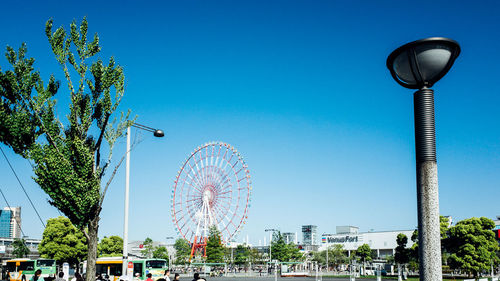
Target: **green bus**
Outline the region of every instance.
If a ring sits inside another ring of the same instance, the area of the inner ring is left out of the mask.
[[[143,280],[147,279],[146,275],[151,272],[153,280],[156,280],[163,277],[165,272],[168,268],[167,260],[163,259],[134,259],[128,261],[133,263],[133,276],[135,277],[138,272],[139,276],[139,280]],[[122,270],[122,257],[103,257],[97,259],[96,264],[96,274],[107,275],[109,276],[109,280],[114,281],[118,280],[121,275],[123,275]]]
[[[34,260],[22,258],[7,260],[6,264],[9,276],[8,279],[11,281],[29,281],[34,275],[35,271],[39,270],[43,271],[41,277],[48,281],[54,279],[56,274],[56,261],[52,259],[40,259]]]

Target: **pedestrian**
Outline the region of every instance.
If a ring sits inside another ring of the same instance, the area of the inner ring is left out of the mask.
[[[149,273],[145,276],[147,277],[146,281],[153,281],[152,276],[152,275],[153,274]]]
[[[206,279],[202,278],[200,278],[199,273],[194,273],[194,277],[192,281],[206,281]]]
[[[75,272],[74,279],[73,277],[72,281],[83,281],[83,279],[81,275],[79,275],[81,274],[77,272],[76,274]]]
[[[31,281],[38,281],[42,273],[43,272],[40,269],[36,270],[36,271],[34,275],[30,280]]]
[[[140,273],[136,272],[138,273],[135,273],[135,275],[133,279],[133,281],[140,281],[140,277],[141,277]]]
[[[179,273],[175,273],[174,277],[174,281],[176,281],[180,280],[180,276]]]
[[[169,278],[170,274],[170,270],[168,269],[169,270],[165,270],[164,279],[167,281],[171,281],[170,276]]]
[[[63,273],[62,271],[58,273],[58,278],[55,279],[55,281],[67,281],[63,278],[64,276],[64,271]]]

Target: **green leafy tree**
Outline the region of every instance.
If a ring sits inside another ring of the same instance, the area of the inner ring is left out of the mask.
[[[285,241],[283,236],[280,231],[275,231],[273,234],[273,238],[271,242],[271,256],[272,260],[277,260],[281,262],[286,262],[290,261],[290,255],[288,246]]]
[[[399,279],[401,279],[402,267],[408,263],[409,263],[410,259],[411,252],[410,250],[406,248],[406,246],[408,242],[408,238],[405,234],[401,233],[400,232],[397,236],[396,240],[397,246],[395,250],[394,260],[398,265],[398,273]]]
[[[151,258],[153,254],[154,248],[153,244],[153,240],[150,238],[148,237],[144,240],[143,245],[143,250],[141,250],[141,255],[145,257],[146,258]]]
[[[87,241],[82,231],[81,231],[74,226],[68,218],[60,216],[60,217],[49,219],[43,233],[41,242],[38,247],[38,252],[42,258],[55,259],[60,263],[67,262],[72,265],[77,265],[84,260],[87,255]]]
[[[250,260],[252,264],[259,264],[264,263],[264,258],[263,254],[258,251],[257,249],[253,248],[251,249],[250,250]]]
[[[220,233],[216,227],[215,226],[211,226],[209,230],[209,236],[207,241],[206,252],[206,261],[210,263],[219,263],[224,262],[225,247],[224,246],[221,242],[221,238]]]
[[[88,242],[86,280],[91,281],[96,273],[97,242],[100,213],[107,189],[124,157],[120,160],[110,176],[104,177],[110,163],[114,145],[118,138],[124,135],[124,130],[134,122],[129,119],[129,113],[121,115],[118,121],[115,114],[124,92],[124,76],[122,68],[116,64],[114,58],[110,58],[107,64],[95,57],[100,51],[99,38],[96,33],[91,41],[87,41],[88,24],[85,17],[79,26],[75,22],[71,23],[69,31],[62,27],[53,31],[53,20],[46,21],[45,32],[54,55],[64,75],[70,100],[68,113],[56,113],[56,101],[54,97],[59,90],[61,84],[52,74],[46,84],[42,79],[40,73],[34,69],[35,59],[26,57],[27,47],[23,43],[17,52],[12,47],[7,47],[6,57],[13,70],[0,71],[0,142],[12,148],[14,152],[33,162],[34,180],[50,198],[49,203],[56,207],[79,229],[84,232]],[[67,116],[67,122],[60,121],[59,116]],[[103,139],[109,147],[103,150]]]
[[[326,251],[314,251],[310,253],[311,257],[311,260],[317,262],[319,264],[326,264]]]
[[[26,243],[25,239],[21,239],[15,238],[12,244],[13,250],[12,254],[17,258],[22,258],[27,257],[30,253],[30,251],[26,244]]]
[[[344,250],[343,245],[339,244],[334,244],[336,245],[330,246],[326,250],[314,252],[312,258],[313,261],[317,261],[319,264],[326,265],[327,261],[327,252],[328,250],[328,267],[334,267],[339,265],[348,261],[347,252]]]
[[[182,238],[178,238],[175,242],[174,244],[174,248],[176,252],[175,255],[175,264],[179,264],[178,265],[187,263],[189,259],[191,251],[191,247],[188,241]]]
[[[333,266],[337,266],[340,264],[346,263],[347,261],[347,253],[341,244],[336,244],[332,246],[327,248],[328,252],[328,262],[330,267]]]
[[[409,262],[410,254],[409,250],[406,247],[406,246],[408,242],[408,238],[405,234],[401,233],[400,232],[397,236],[396,240],[397,246],[395,250],[395,254],[394,258],[396,263],[401,264],[405,264]]]
[[[290,244],[287,244],[287,248],[289,259],[289,261],[296,261],[303,260],[303,254],[298,247],[298,246],[292,243],[288,243]]]
[[[364,244],[360,246],[359,246],[355,252],[355,255],[363,262],[367,262],[372,260],[372,251],[369,245],[368,244]]]
[[[490,219],[483,217],[479,218],[472,218],[460,221],[455,226],[450,228],[446,244],[450,253],[450,267],[456,269],[460,269],[476,277],[480,272],[488,270],[492,264],[498,262],[496,253],[499,249],[498,243],[495,239],[494,234],[492,230],[495,226],[494,222]]]
[[[372,260],[372,252],[370,247],[368,244],[364,244],[360,246],[359,246],[355,252],[355,256],[359,258],[360,262],[361,260],[363,264],[363,273],[366,272],[366,262],[368,262]]]
[[[107,237],[105,236],[100,242],[98,246],[98,249],[99,257],[105,257],[122,256],[123,254],[123,239],[119,236],[113,236]]]
[[[250,256],[250,251],[249,247],[241,245],[238,245],[234,251],[234,263],[240,265],[246,264],[249,260]]]
[[[158,246],[154,248],[152,255],[153,258],[163,259],[167,260],[167,264],[169,261],[169,257],[167,248],[164,246]]]

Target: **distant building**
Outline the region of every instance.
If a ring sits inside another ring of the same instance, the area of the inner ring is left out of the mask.
[[[351,226],[336,226],[336,233],[339,234],[353,234],[358,233],[359,229],[359,227]]]
[[[283,238],[286,244],[293,243],[295,243],[296,239],[295,238],[295,233],[287,232],[283,232],[285,233],[282,233]]]
[[[12,254],[13,250],[12,244],[14,240],[14,238],[0,238],[0,260],[3,261],[11,259],[16,257]],[[24,237],[26,245],[30,251],[30,252],[27,257],[27,258],[32,259],[36,259],[40,257],[38,251],[38,246],[41,242],[41,240],[40,239],[36,239],[25,237]]]
[[[399,233],[405,234],[408,238],[410,238],[414,230],[385,231],[358,233],[359,228],[352,226],[338,226],[336,234],[323,234],[322,236],[320,250],[324,250],[328,247],[338,244],[343,246],[343,249],[347,251],[349,256],[360,246],[364,244],[368,244],[377,257],[383,258],[389,256],[393,256],[397,245],[396,238]],[[411,247],[413,243],[410,239],[408,239],[407,247]]]
[[[11,238],[21,238],[21,207],[14,207],[10,208],[5,206],[0,212],[0,237]]]
[[[313,225],[303,225],[302,228],[302,232],[303,236],[302,245],[308,246],[317,245],[317,226]]]

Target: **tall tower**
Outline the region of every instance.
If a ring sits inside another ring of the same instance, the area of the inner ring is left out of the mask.
[[[0,237],[21,238],[21,207],[4,207],[0,212]]]
[[[18,207],[14,207],[10,208],[11,212],[11,219],[10,223],[12,231],[11,232],[11,237],[14,238],[20,238],[22,237],[21,226],[21,208],[20,206]]]
[[[317,245],[316,241],[317,235],[317,226],[313,225],[303,225],[302,228],[303,239],[302,244],[305,245]]]

